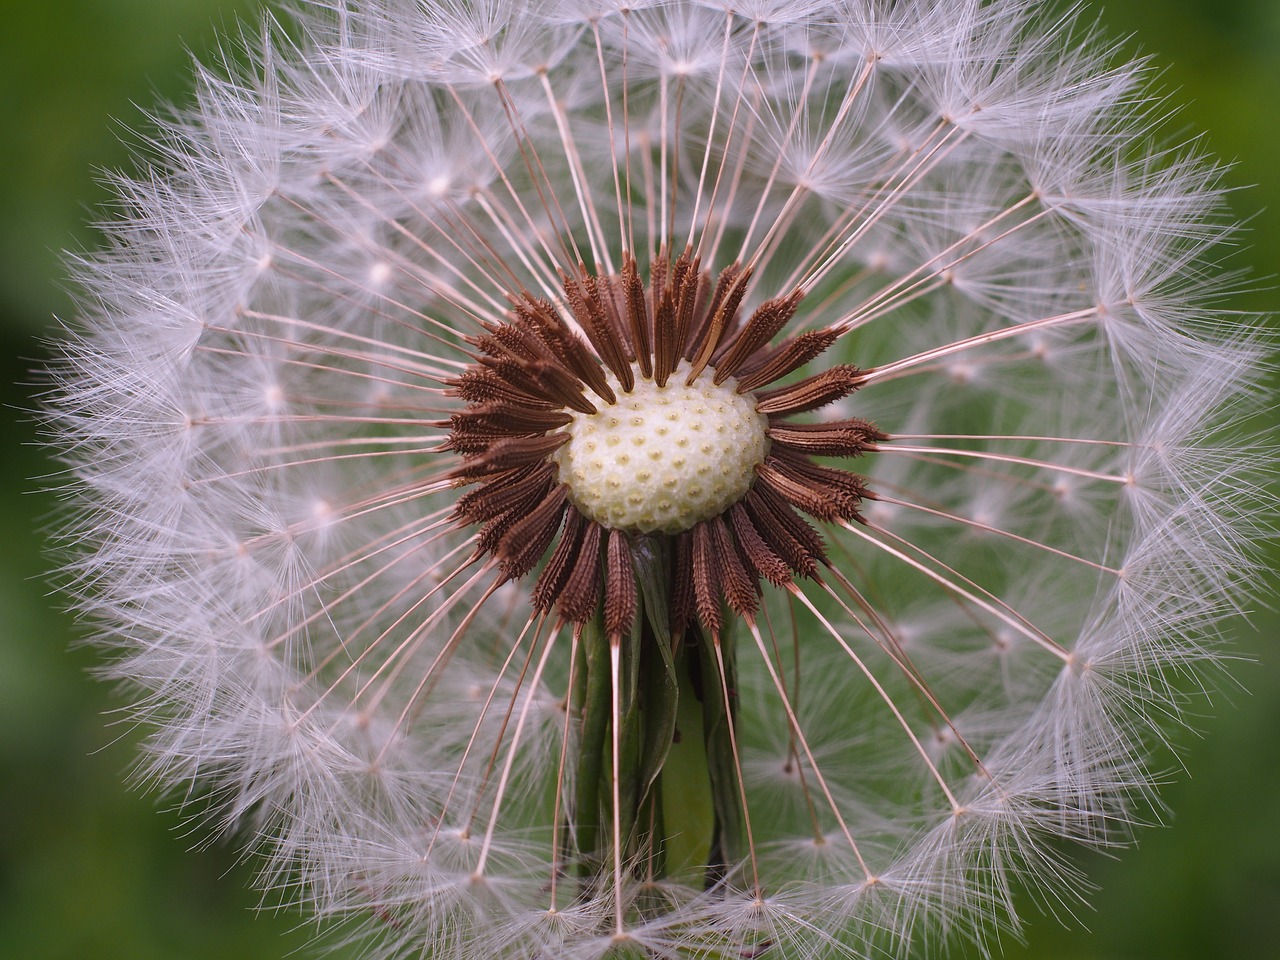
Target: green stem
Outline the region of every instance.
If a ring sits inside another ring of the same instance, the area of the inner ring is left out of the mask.
[[[573,700],[581,718],[580,747],[573,811],[575,851],[569,851],[577,876],[590,890],[608,882],[614,854],[607,849],[613,830],[613,781],[617,777],[623,860],[647,879],[671,877],[690,883],[713,884],[741,854],[742,810],[729,736],[736,700],[732,645],[723,646],[726,677],[722,677],[713,647],[694,627],[684,636],[672,637],[668,621],[670,585],[663,542],[638,536],[632,545],[640,598],[635,623],[619,642],[620,702],[615,716],[610,669],[610,643],[599,615],[584,626],[578,638],[580,671],[574,679]],[[618,723],[619,763],[615,772],[612,761],[613,723]]]
[[[702,703],[695,690],[690,672],[690,657],[687,648],[681,650],[676,662],[679,687],[675,738],[661,775],[661,805],[663,813],[667,870],[672,877],[695,883],[701,882],[706,870],[716,828],[715,808],[709,779]]]
[[[577,826],[576,832],[578,875],[584,879],[596,877],[603,862],[600,849],[601,824],[609,822],[607,811],[600,802],[600,789],[606,759],[609,754],[609,722],[611,707],[608,641],[604,634],[601,618],[597,617],[585,624],[579,638],[585,683],[581,684],[582,696],[580,706],[582,725],[576,784],[574,815]]]
[[[709,886],[722,879],[727,869],[743,856],[744,818],[741,803],[741,795],[729,728],[737,722],[736,661],[731,632],[726,629],[721,648],[725,676],[720,676],[720,669],[713,644],[709,638],[701,637],[697,645],[699,678],[702,696],[704,737],[710,792],[715,813],[715,830],[704,882]]]

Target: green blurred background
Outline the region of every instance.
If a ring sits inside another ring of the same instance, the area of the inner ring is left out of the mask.
[[[27,960],[198,960],[202,958],[280,958],[308,947],[314,933],[298,915],[255,913],[249,870],[229,844],[191,850],[203,838],[186,830],[179,814],[122,785],[136,734],[109,713],[120,704],[92,677],[93,651],[71,648],[78,630],[43,583],[42,532],[57,505],[42,489],[53,467],[35,443],[33,370],[40,366],[58,318],[71,315],[57,251],[98,242],[89,224],[107,198],[94,170],[127,165],[126,127],[145,127],[139,107],[189,95],[187,49],[206,61],[216,52],[216,37],[255,5],[214,0],[0,0],[0,404],[0,738],[0,955]],[[1027,945],[1006,944],[1005,956],[1041,960],[1229,960],[1280,956],[1280,651],[1277,612],[1263,607],[1234,629],[1243,661],[1233,672],[1243,689],[1219,692],[1195,735],[1182,737],[1186,770],[1165,792],[1173,828],[1150,830],[1119,859],[1082,858],[1099,891],[1067,929],[1052,917],[1031,916]],[[1235,212],[1252,227],[1243,258],[1265,288],[1280,268],[1280,0],[1111,0],[1100,14],[1111,36],[1132,38],[1126,48],[1155,55],[1180,110],[1173,132],[1207,131],[1209,148],[1237,164],[1229,175]],[[1273,289],[1238,298],[1239,307],[1267,311],[1280,301]]]

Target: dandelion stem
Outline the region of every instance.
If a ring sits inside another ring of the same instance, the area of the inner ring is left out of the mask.
[[[603,753],[609,729],[609,676],[605,666],[609,646],[600,619],[594,618],[583,626],[575,640],[583,652],[585,683],[582,687],[582,699],[576,708],[581,717],[579,760],[577,771],[574,814],[576,822],[577,847],[579,852],[578,875],[585,880],[592,877],[599,862],[599,842],[600,784],[603,771]]]

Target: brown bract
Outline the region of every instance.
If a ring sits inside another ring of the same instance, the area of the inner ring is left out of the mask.
[[[762,580],[781,587],[796,577],[812,577],[827,558],[823,539],[801,513],[826,521],[860,521],[859,504],[871,495],[859,475],[813,462],[812,457],[854,457],[885,438],[869,421],[853,418],[821,423],[793,423],[787,418],[825,406],[853,392],[860,384],[860,370],[847,364],[762,391],[823,353],[837,338],[832,330],[805,331],[771,344],[793,318],[804,294],[799,289],[764,302],[744,317],[740,308],[752,271],[733,263],[714,280],[688,250],[673,261],[661,254],[651,267],[647,285],[629,254],[619,274],[593,275],[581,266],[575,275],[562,275],[563,298],[555,303],[524,291],[512,296],[507,321],[472,339],[474,363],[449,386],[468,406],[445,423],[451,434],[442,447],[462,457],[450,476],[460,485],[477,485],[458,500],[453,518],[459,526],[478,528],[477,557],[492,556],[504,579],[522,578],[547,557],[531,591],[536,610],[556,609],[561,620],[580,625],[602,612],[606,633],[617,636],[630,628],[637,606],[632,536],[666,536],[670,542],[669,623],[675,635],[697,620],[712,635],[724,629],[725,606],[749,620],[757,612]],[[641,376],[664,387],[683,359],[691,365],[688,384],[710,367],[715,385],[735,377],[738,392],[754,396],[758,412],[768,417],[769,450],[745,496],[722,513],[675,534],[647,534],[603,526],[575,509],[552,454],[570,439],[571,411],[590,414],[619,400],[609,377],[627,393]]]

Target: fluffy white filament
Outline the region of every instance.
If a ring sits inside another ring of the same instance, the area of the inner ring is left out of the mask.
[[[1185,673],[1209,660],[1218,622],[1234,608],[1260,521],[1256,453],[1230,443],[1263,349],[1257,330],[1215,311],[1214,247],[1226,233],[1214,167],[1190,152],[1140,150],[1159,119],[1139,64],[1125,63],[1075,18],[1042,20],[1029,0],[439,0],[308,1],[288,32],[268,26],[243,69],[201,73],[196,106],[161,122],[147,173],[117,182],[124,209],[105,252],[82,263],[84,333],[66,348],[55,420],[78,479],[70,585],[151,731],[144,774],[166,787],[207,793],[218,828],[243,829],[262,856],[261,883],[327,919],[357,922],[375,957],[497,958],[632,956],[869,956],[936,935],[978,937],[1016,923],[1015,883],[1070,896],[1079,882],[1052,842],[1120,843],[1151,802],[1147,746],[1183,707]],[[646,880],[620,868],[585,895],[559,862],[578,722],[564,709],[575,644],[475,552],[476,533],[451,523],[453,456],[436,451],[460,402],[445,387],[471,360],[463,339],[504,318],[514,289],[559,300],[560,272],[688,244],[714,272],[735,259],[754,265],[747,308],[798,284],[807,295],[789,333],[833,327],[841,339],[820,362],[857,363],[866,383],[834,416],[868,417],[891,437],[859,465],[875,494],[864,523],[824,526],[832,568],[767,595],[757,625],[741,630],[734,756],[751,831],[749,859],[712,891],[693,875]]]

